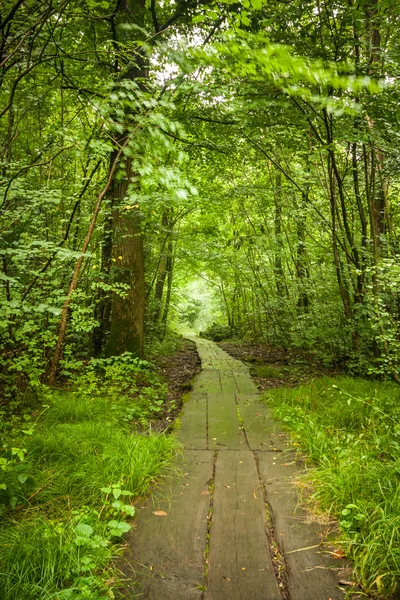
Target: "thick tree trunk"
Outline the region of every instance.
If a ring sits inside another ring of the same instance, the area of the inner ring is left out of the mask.
[[[115,282],[130,285],[129,291],[123,296],[114,292],[112,300],[110,335],[105,351],[106,356],[118,355],[128,351],[137,357],[143,357],[145,293],[143,241],[140,214],[139,210],[126,211],[122,205],[133,176],[131,160],[127,158],[125,177],[122,181],[114,181],[113,238],[113,273]],[[130,64],[123,64],[124,78],[131,80],[138,80],[140,86],[144,87],[143,81],[148,78],[148,70],[147,59],[139,44],[136,54],[130,58]],[[138,35],[144,26],[145,0],[123,0],[119,5],[119,20],[125,19],[140,28]]]
[[[113,266],[112,271],[114,283],[129,285],[129,289],[126,294],[113,293],[110,335],[105,351],[106,356],[118,355],[128,351],[137,357],[143,357],[145,290],[143,241],[139,209],[125,211],[118,205],[113,212]],[[127,160],[126,173],[126,178],[114,188],[115,198],[122,200],[126,195],[130,180],[132,176],[130,160]]]

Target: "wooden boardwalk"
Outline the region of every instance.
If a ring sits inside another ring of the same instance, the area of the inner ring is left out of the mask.
[[[178,435],[185,449],[179,462],[176,476],[166,479],[138,513],[128,540],[128,549],[123,570],[128,578],[124,593],[126,598],[164,600],[343,600],[344,595],[339,586],[341,563],[331,557],[326,541],[327,525],[320,525],[299,505],[296,481],[302,470],[282,433],[265,406],[259,402],[259,393],[244,364],[232,358],[212,342],[195,338],[203,369],[196,379],[191,397],[184,408]],[[167,514],[161,517],[153,513],[160,511]]]

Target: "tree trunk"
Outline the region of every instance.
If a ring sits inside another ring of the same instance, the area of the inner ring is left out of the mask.
[[[282,202],[281,204],[282,196],[282,175],[280,171],[277,171],[275,179],[274,208],[275,208],[274,215],[275,252],[274,261],[274,265],[275,279],[277,294],[282,297],[285,289],[283,268],[282,255]]]
[[[162,301],[167,273],[168,253],[170,232],[168,232],[166,241],[165,239],[161,249],[161,254],[157,270],[157,276],[154,294],[154,308],[152,318],[155,329],[159,321],[162,309]],[[169,227],[168,218],[165,211],[162,218],[162,224],[164,231]]]
[[[168,243],[167,258],[166,268],[167,274],[167,291],[161,323],[162,324],[161,331],[161,336],[163,340],[166,334],[167,328],[169,310],[172,292],[173,273],[174,263],[174,252],[173,243],[171,239]]]
[[[115,282],[129,285],[130,289],[124,297],[114,292],[112,300],[110,335],[105,351],[106,356],[118,355],[128,351],[137,357],[143,357],[145,293],[143,241],[140,214],[139,210],[125,211],[122,205],[133,176],[131,159],[127,159],[125,176],[123,180],[114,182],[113,237],[113,254],[114,264],[112,269]],[[134,55],[130,59],[130,64],[122,64],[125,79],[139,80],[139,86],[144,87],[143,81],[148,78],[147,57],[139,44]],[[144,26],[145,0],[124,0],[120,3],[118,17],[120,21],[127,20],[139,27],[139,37]]]
[[[118,205],[113,212],[113,258],[112,277],[114,283],[129,285],[129,289],[126,294],[113,293],[110,335],[105,351],[106,356],[118,355],[128,351],[137,357],[143,357],[145,290],[143,241],[139,209],[125,211]],[[130,180],[132,176],[131,167],[131,161],[127,160],[125,179],[114,187],[115,198],[122,200],[126,195]]]
[[[110,330],[110,326],[111,306],[112,298],[109,292],[99,287],[98,292],[97,304],[95,310],[95,317],[99,324],[95,329],[93,333],[93,352],[96,357],[100,356],[103,349],[106,338]],[[112,247],[113,243],[112,236],[112,205],[105,218],[103,230],[103,234],[101,260],[101,273],[107,283],[109,282],[112,262]]]
[[[306,241],[305,237],[306,233],[306,212],[305,212],[307,200],[307,196],[303,193],[302,198],[302,205],[300,213],[297,217],[297,247],[296,264],[295,264],[299,287],[299,295],[297,303],[297,307],[303,311],[307,311],[309,307],[309,299],[306,286],[307,286],[308,272],[307,262]]]

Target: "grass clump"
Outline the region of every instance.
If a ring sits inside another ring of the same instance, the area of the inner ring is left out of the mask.
[[[279,368],[274,366],[266,365],[253,365],[251,368],[252,373],[256,376],[268,379],[271,378],[281,378],[283,375],[283,371]]]
[[[136,397],[142,415],[146,407],[142,387],[136,382],[136,396],[131,397],[126,388],[120,396],[113,391],[114,382],[108,395],[96,394],[93,385],[71,391],[48,393],[43,409],[28,410],[18,419],[14,418],[12,431],[8,425],[1,432],[3,451],[0,457],[0,511],[3,517],[0,527],[0,599],[5,600],[96,600],[113,598],[118,575],[110,560],[118,554],[123,536],[130,528],[128,521],[135,514],[134,499],[146,492],[149,486],[180,448],[174,438],[163,434],[143,433],[143,425],[136,431],[132,416],[138,408],[134,406]],[[158,401],[156,385],[146,396],[150,405]],[[100,388],[104,393],[107,385],[103,382]]]
[[[264,397],[276,417],[282,420],[286,427],[317,466],[307,475],[313,486],[312,501],[338,518],[343,535],[343,542],[354,563],[359,582],[367,593],[379,598],[400,598],[400,388],[395,384],[377,382],[345,377],[330,378],[324,377],[296,388],[281,388],[270,390]]]

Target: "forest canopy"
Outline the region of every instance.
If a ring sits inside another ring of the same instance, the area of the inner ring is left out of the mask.
[[[0,93],[1,160],[1,330],[2,376],[10,396],[20,386],[35,386],[55,381],[59,373],[93,356],[111,356],[129,352],[143,358],[145,341],[162,340],[170,328],[205,326],[216,319],[234,335],[317,352],[328,364],[345,364],[352,373],[389,376],[399,382],[399,339],[398,164],[398,118],[399,8],[394,0],[353,0],[320,2],[316,0],[173,1],[135,0],[4,1],[1,8]]]

